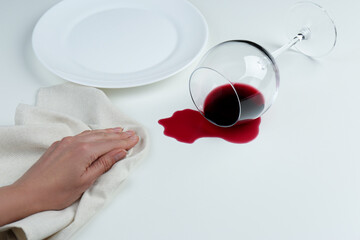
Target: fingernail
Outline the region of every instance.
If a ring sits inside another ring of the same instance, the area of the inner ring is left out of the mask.
[[[122,132],[123,130],[124,129],[120,127],[117,127],[112,129],[114,132]]]
[[[118,161],[124,158],[126,155],[127,154],[125,150],[123,150],[121,151],[114,156],[115,160]]]
[[[124,133],[128,136],[129,136],[129,137],[134,135],[136,133],[132,130],[129,130]]]
[[[131,136],[129,139],[132,140],[137,140],[138,138],[138,136],[136,135]]]

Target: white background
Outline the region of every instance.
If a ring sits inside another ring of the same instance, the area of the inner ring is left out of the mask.
[[[149,155],[130,176],[112,201],[72,238],[75,239],[173,240],[194,239],[225,239],[229,240],[246,239],[308,239],[345,240],[360,239],[360,165],[359,140],[360,66],[359,1],[346,0],[342,1],[318,0],[317,3],[325,7],[334,18],[338,29],[338,43],[333,52],[323,59],[313,60],[293,51],[288,52],[278,58],[281,79],[279,96],[272,108],[263,116],[258,137],[248,144],[233,144],[220,139],[201,139],[192,144],[181,143],[162,134],[163,128],[156,122],[160,119],[171,116],[174,111],[193,107],[188,90],[188,78],[196,63],[169,79],[147,86],[125,89],[104,90],[117,107],[144,125],[149,131],[152,143]],[[36,91],[41,87],[57,84],[65,81],[50,73],[35,59],[30,42],[32,30],[40,16],[59,0],[0,0],[0,125],[12,125],[16,106],[20,103],[34,104]],[[254,1],[248,0],[190,0],[207,18],[210,33],[207,49],[222,41],[232,39],[247,39],[257,42],[271,51],[287,41],[282,29],[282,15],[297,1],[291,0]]]

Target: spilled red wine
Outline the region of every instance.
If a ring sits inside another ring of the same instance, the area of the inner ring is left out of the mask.
[[[159,120],[159,124],[164,125],[164,134],[167,136],[172,137],[181,142],[188,143],[192,143],[196,140],[203,137],[217,137],[222,138],[227,141],[235,143],[246,143],[252,141],[258,135],[260,122],[260,118],[246,122],[242,124],[238,124],[231,127],[226,128],[217,126],[211,123],[207,120],[197,111],[189,109],[184,110],[175,112],[172,117]]]
[[[260,117],[253,119],[259,115],[264,110],[264,97],[258,90],[248,85],[236,83],[234,87],[241,103],[241,113],[239,119],[240,107],[236,96],[233,89],[230,85],[219,86],[209,93],[204,102],[204,115],[206,119],[197,111],[187,109],[175,112],[170,118],[162,119],[158,121],[164,128],[165,135],[176,139],[181,142],[188,143],[192,143],[199,138],[206,137],[218,137],[230,142],[237,143],[245,143],[255,139],[259,131],[259,126],[261,121]],[[210,123],[207,119],[215,123],[219,125],[231,125],[237,122],[234,126],[228,127],[220,127]]]

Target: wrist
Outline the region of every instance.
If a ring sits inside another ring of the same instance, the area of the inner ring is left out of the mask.
[[[28,186],[24,184],[20,184],[16,182],[15,183],[9,186],[10,190],[15,198],[16,204],[22,208],[22,212],[27,215],[23,217],[25,217],[41,211],[44,211],[43,206],[40,202],[40,196],[32,189]]]
[[[0,226],[19,220],[28,216],[36,212],[32,203],[27,197],[27,193],[25,192],[15,184],[3,187],[0,187]]]

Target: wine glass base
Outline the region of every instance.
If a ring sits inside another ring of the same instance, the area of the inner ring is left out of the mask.
[[[287,15],[285,20],[286,26],[286,31],[289,39],[292,39],[300,33],[304,36],[303,40],[294,46],[297,50],[310,57],[321,57],[329,53],[335,46],[337,39],[337,31],[334,22],[324,8],[312,2],[299,2],[292,7]]]

